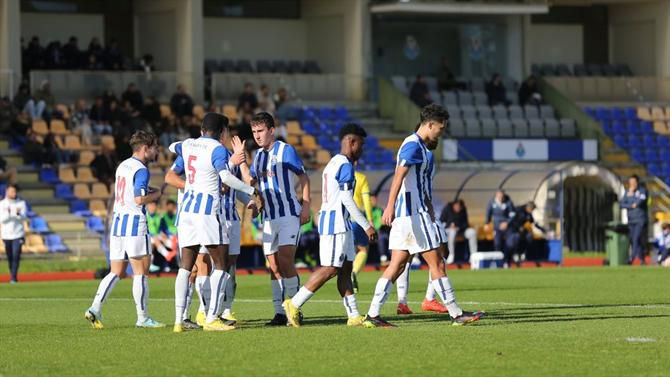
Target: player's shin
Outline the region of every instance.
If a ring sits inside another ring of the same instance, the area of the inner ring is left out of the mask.
[[[398,298],[398,303],[407,305],[407,298],[409,283],[409,272],[411,265],[410,263],[407,263],[403,271],[400,275],[396,281],[396,285]]]
[[[378,280],[368,314],[371,317],[375,317],[379,316],[381,308],[388,298],[392,283],[387,279],[382,277]]]
[[[216,320],[222,311],[223,298],[227,282],[230,276],[227,272],[219,269],[214,269],[210,277],[210,303],[207,315],[207,323],[210,323]]]
[[[183,321],[183,313],[185,309],[186,305],[186,299],[188,288],[189,281],[190,271],[182,268],[180,268],[177,274],[175,282],[175,324],[180,325]]]
[[[223,315],[225,316],[231,314],[233,301],[235,296],[236,290],[236,265],[234,264],[229,267],[228,272],[230,277],[226,285],[223,306]]]
[[[432,282],[433,287],[447,308],[451,317],[455,318],[459,316],[463,313],[461,309],[456,302],[455,291],[451,284],[447,276],[442,276],[441,278],[435,279]]]
[[[115,273],[110,272],[102,279],[100,283],[92,304],[92,308],[98,315],[101,311],[102,305],[106,299],[110,294],[116,284],[119,280],[119,277]]]
[[[139,274],[133,276],[133,283],[132,292],[136,307],[138,322],[144,322],[148,316],[147,311],[148,293],[149,295],[148,286],[148,280],[146,275]]]
[[[282,305],[284,300],[284,295],[282,283],[282,280],[271,280],[272,296],[273,303],[275,314],[286,315]]]

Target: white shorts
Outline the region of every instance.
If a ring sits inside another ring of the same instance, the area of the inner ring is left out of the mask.
[[[231,255],[236,256],[240,254],[241,247],[240,246],[241,228],[240,221],[235,221],[221,220],[221,226],[223,237],[223,245],[229,245],[228,254]],[[201,246],[198,254],[205,254],[209,255],[209,252],[205,246]]]
[[[354,243],[354,236],[352,230],[345,232],[332,235],[320,235],[320,265],[326,267],[330,266],[335,267],[342,267],[345,260],[353,262],[356,253],[356,249]]]
[[[263,250],[265,255],[271,255],[277,252],[280,246],[292,245],[297,246],[299,240],[300,230],[300,222],[298,217],[290,216],[286,216],[273,220],[265,220],[263,226],[263,234],[262,238],[263,244]]]
[[[448,242],[448,236],[445,228],[440,221],[436,221],[435,220],[434,225],[436,227],[437,231],[438,240],[439,244],[447,244]]]
[[[180,213],[177,230],[180,248],[186,247],[212,245],[220,245],[224,244],[224,235],[222,229],[221,223],[218,215],[207,215],[187,213]]]
[[[428,213],[423,212],[414,215],[395,218],[392,224],[389,236],[389,250],[406,250],[412,255],[439,248],[438,230]]]
[[[137,236],[116,236],[110,235],[110,251],[109,255],[111,260],[117,261],[122,260],[127,260],[130,258],[137,258],[146,256],[151,254],[151,243],[149,234]]]

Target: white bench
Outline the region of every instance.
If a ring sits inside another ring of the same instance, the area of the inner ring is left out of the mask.
[[[504,254],[499,251],[493,251],[489,252],[480,252],[472,253],[470,257],[470,262],[471,270],[475,270],[487,268],[502,268],[504,261]]]

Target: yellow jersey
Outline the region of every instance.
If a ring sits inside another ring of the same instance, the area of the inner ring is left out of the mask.
[[[364,212],[367,219],[372,224],[372,207],[370,199],[370,190],[368,182],[366,176],[356,170],[355,175],[355,187],[353,197],[356,204],[358,208]]]

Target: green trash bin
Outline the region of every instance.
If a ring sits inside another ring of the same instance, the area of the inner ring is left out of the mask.
[[[605,231],[606,235],[606,252],[608,261],[610,266],[617,266],[626,265],[628,262],[629,241],[628,232],[628,225],[613,222],[608,224]]]

